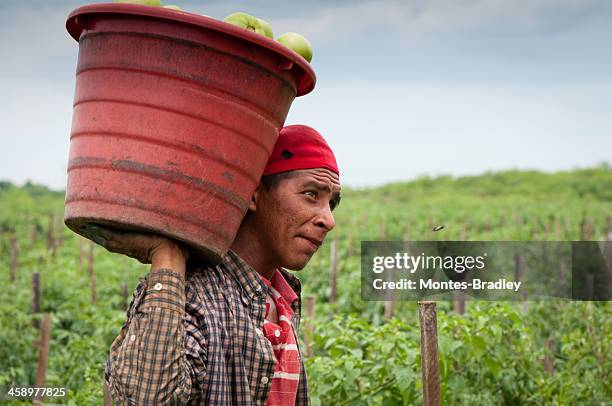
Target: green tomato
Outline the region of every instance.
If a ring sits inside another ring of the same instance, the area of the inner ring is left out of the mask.
[[[264,35],[269,38],[272,39],[274,38],[273,33],[273,31],[271,25],[266,21],[262,19],[258,18],[260,24],[263,28],[264,32]]]
[[[300,55],[309,62],[311,62],[313,54],[312,47],[310,43],[306,38],[299,34],[291,32],[289,32],[280,36],[277,40],[280,43],[284,45]]]
[[[232,14],[231,14],[224,18],[224,21],[233,25],[252,31],[270,38],[272,38],[272,30],[270,25],[266,22],[246,13],[242,12],[237,12]]]

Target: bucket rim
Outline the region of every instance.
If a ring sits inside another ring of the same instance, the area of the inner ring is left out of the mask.
[[[265,36],[211,17],[180,10],[175,10],[157,6],[150,6],[126,3],[99,3],[82,6],[75,9],[68,15],[66,22],[66,29],[72,38],[78,42],[82,32],[87,28],[80,22],[88,15],[97,14],[123,14],[169,20],[213,30],[233,36],[252,43],[281,55],[287,59],[281,69],[295,70],[296,66],[303,72],[298,72],[297,97],[308,94],[314,89],[316,82],[316,76],[311,64],[300,55],[276,41]]]

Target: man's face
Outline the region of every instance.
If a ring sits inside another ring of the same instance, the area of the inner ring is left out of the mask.
[[[338,175],[326,169],[319,168],[295,171],[288,177],[283,179],[269,190],[260,187],[256,193],[255,212],[254,220],[256,233],[268,258],[274,261],[276,265],[295,270],[303,269],[307,263],[323,242],[327,233],[335,227],[335,223],[332,211],[340,200],[340,185]]]

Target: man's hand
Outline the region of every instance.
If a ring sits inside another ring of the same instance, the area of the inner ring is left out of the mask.
[[[99,226],[89,225],[82,228],[81,233],[104,247],[111,252],[123,254],[136,259],[143,264],[152,264],[154,268],[169,268],[184,273],[185,263],[189,254],[187,249],[181,244],[169,238],[153,234],[132,232],[119,231]]]

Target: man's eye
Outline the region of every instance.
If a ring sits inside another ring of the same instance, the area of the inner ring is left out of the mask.
[[[340,203],[340,199],[339,198],[337,199],[332,199],[329,204],[332,211],[337,208]]]
[[[305,194],[312,197],[316,198],[317,196],[317,192],[315,191],[305,191],[304,194]]]

